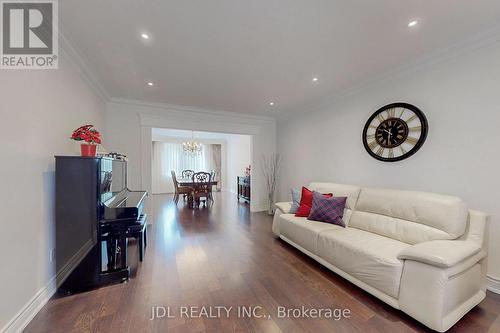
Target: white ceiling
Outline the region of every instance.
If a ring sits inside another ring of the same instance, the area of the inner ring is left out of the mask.
[[[415,61],[492,28],[500,22],[500,0],[301,0],[148,0],[65,0],[59,2],[62,32],[86,62],[111,97],[190,106],[214,110],[264,114],[287,110],[334,94],[377,76]],[[415,29],[408,28],[408,22],[417,17],[421,22]],[[139,37],[142,32],[150,33],[151,39],[146,42]],[[147,87],[146,81],[154,81],[155,87]],[[320,80],[312,84],[312,78],[317,75]],[[267,104],[271,101],[277,103],[273,108]]]

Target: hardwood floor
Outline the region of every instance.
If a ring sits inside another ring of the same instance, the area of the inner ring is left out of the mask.
[[[271,228],[272,218],[264,213],[249,213],[247,204],[238,204],[234,194],[222,193],[216,195],[213,207],[192,210],[184,207],[181,198],[177,209],[170,196],[158,195],[152,198],[156,218],[149,231],[149,241],[144,262],[137,265],[136,249],[130,249],[133,278],[128,283],[115,285],[84,293],[51,299],[28,326],[24,332],[285,332],[415,332],[428,331],[425,327],[403,313],[394,309],[343,279],[272,235]],[[452,328],[449,332],[500,332],[500,296],[489,292],[487,298]],[[308,319],[278,318],[278,306],[294,307],[350,309],[349,319]],[[181,306],[212,306],[212,311],[218,306],[233,307],[228,318],[223,310],[220,318],[186,318],[181,315]],[[152,306],[169,307],[174,318],[158,318],[150,321]],[[243,306],[256,307],[256,315],[264,315],[264,318],[237,318],[237,308]]]

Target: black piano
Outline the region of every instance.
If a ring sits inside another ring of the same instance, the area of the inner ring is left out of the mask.
[[[137,238],[141,261],[146,243],[146,231],[147,215],[143,213],[147,192],[143,191],[132,191],[127,188],[127,162],[123,160],[103,157],[56,156],[56,205],[55,209],[56,225],[56,244],[55,253],[58,289],[60,293],[72,293],[86,290],[106,284],[126,281],[130,276],[127,249],[128,238]]]

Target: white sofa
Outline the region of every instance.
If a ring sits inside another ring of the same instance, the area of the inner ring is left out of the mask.
[[[310,183],[309,188],[322,193],[331,193],[335,196],[348,198],[343,220],[348,227],[344,228],[331,224],[312,221],[289,214],[291,202],[277,203],[272,227],[274,234],[341,276],[395,308],[401,310],[430,328],[442,332],[446,331],[470,310],[484,299],[486,275],[486,247],[485,234],[489,217],[481,212],[469,210],[461,199],[451,196],[420,192],[384,189],[361,188],[357,186],[328,183]]]

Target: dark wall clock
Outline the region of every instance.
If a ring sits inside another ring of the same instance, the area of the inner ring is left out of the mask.
[[[428,125],[427,120],[423,112],[413,105],[405,103],[394,103],[385,106],[376,111],[368,120],[364,128],[362,137],[364,146],[368,153],[373,157],[380,161],[391,162],[399,161],[408,158],[417,152],[425,142],[428,131]]]

